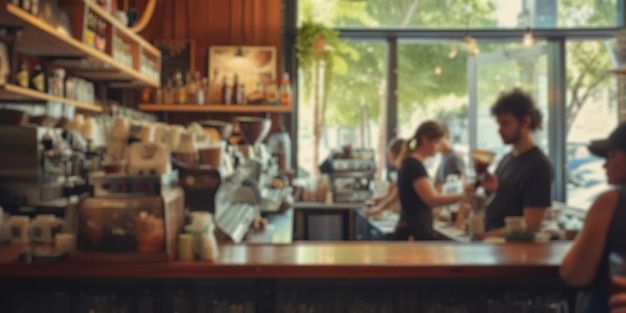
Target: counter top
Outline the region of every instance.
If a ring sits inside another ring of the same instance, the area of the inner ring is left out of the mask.
[[[293,240],[293,209],[289,209],[284,212],[268,214],[265,217],[268,221],[265,229],[253,233],[246,238],[245,242],[257,244],[263,243],[272,244],[290,244]]]
[[[365,203],[335,203],[313,202],[295,202],[293,206],[295,210],[296,209],[351,209],[362,208],[366,206]]]
[[[151,263],[91,263],[67,262],[52,264],[0,264],[0,277],[20,277],[129,278],[443,278],[558,277],[558,266],[572,243],[535,244],[531,243],[485,244],[445,242],[335,242],[331,243],[300,243],[288,245],[243,245],[225,244],[220,247],[220,258],[214,263],[198,261]],[[0,250],[0,255],[6,252],[9,246],[2,246]]]

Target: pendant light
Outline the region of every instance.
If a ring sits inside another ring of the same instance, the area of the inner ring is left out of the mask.
[[[239,57],[243,57],[244,55],[243,51],[243,47],[245,36],[245,4],[246,0],[242,0],[241,21],[241,33],[240,44],[237,50],[236,51],[235,56]]]

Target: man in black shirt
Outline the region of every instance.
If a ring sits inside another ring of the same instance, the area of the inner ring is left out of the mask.
[[[497,167],[495,175],[491,174],[480,184],[489,192],[493,192],[489,198],[486,210],[486,236],[504,236],[504,219],[508,216],[523,216],[525,220],[529,231],[534,232],[539,230],[547,208],[551,206],[551,185],[553,178],[553,168],[549,160],[537,146],[533,137],[533,132],[541,127],[541,114],[537,109],[533,100],[529,95],[519,90],[515,90],[502,95],[491,108],[491,112],[496,118],[499,125],[499,133],[504,143],[513,145],[512,151],[504,156]]]

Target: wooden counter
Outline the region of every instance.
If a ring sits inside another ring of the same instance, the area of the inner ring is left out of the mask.
[[[219,260],[214,264],[205,262],[133,263],[72,263],[68,262],[53,264],[0,264],[0,277],[51,277],[86,278],[291,278],[499,278],[520,278],[541,277],[558,278],[558,267],[570,243],[536,244],[509,244],[497,245],[468,243],[431,242],[409,243],[401,242],[351,243],[301,243],[289,245],[221,245]],[[6,247],[1,247],[0,254],[6,251]]]

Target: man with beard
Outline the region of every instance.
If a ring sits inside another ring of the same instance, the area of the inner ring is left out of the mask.
[[[499,163],[494,175],[489,173],[481,184],[490,195],[486,209],[485,236],[500,236],[504,235],[505,216],[523,216],[529,232],[534,232],[538,231],[547,208],[551,206],[551,185],[553,178],[553,168],[549,160],[537,146],[533,137],[533,132],[541,128],[542,117],[533,100],[528,94],[516,89],[508,93],[503,93],[491,108],[492,115],[496,117],[499,128],[499,133],[504,143],[513,145],[511,152],[505,155]]]

